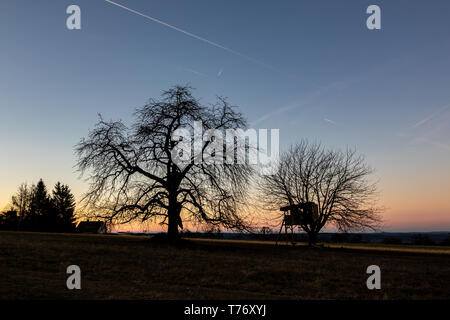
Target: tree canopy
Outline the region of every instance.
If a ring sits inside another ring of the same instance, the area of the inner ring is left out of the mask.
[[[74,230],[75,214],[75,199],[69,187],[57,181],[51,194],[47,191],[47,187],[41,178],[36,185],[29,186],[24,183],[20,185],[15,195],[12,196],[10,209],[2,217],[2,221],[1,225],[6,229],[16,230],[62,232],[69,232]]]
[[[219,138],[217,132],[246,128],[246,122],[243,116],[223,98],[219,97],[215,104],[208,106],[203,105],[192,94],[192,89],[187,86],[176,86],[164,92],[160,100],[150,99],[149,103],[135,111],[133,123],[128,126],[121,121],[106,121],[102,117],[87,137],[82,139],[75,148],[78,158],[78,167],[82,174],[87,175],[91,186],[83,199],[86,210],[96,217],[107,219],[114,223],[124,223],[135,220],[143,221],[151,219],[167,226],[169,238],[173,240],[178,238],[179,229],[185,220],[241,230],[248,227],[238,208],[245,198],[248,181],[252,171],[250,166],[245,163],[230,163],[223,161],[225,156],[221,146],[212,147]],[[204,136],[194,138],[192,142],[195,151],[179,154],[178,149],[183,144],[192,144],[178,134],[182,130],[194,131],[196,125],[200,125]],[[233,141],[222,147],[234,153],[240,144]],[[186,161],[180,167],[180,156]],[[213,129],[216,134],[208,135]]]
[[[262,176],[258,188],[266,208],[278,211],[280,207],[302,203],[313,202],[318,206],[318,218],[311,222],[301,224],[301,228],[308,233],[311,243],[315,242],[317,233],[328,223],[343,231],[359,229],[375,229],[379,224],[381,220],[378,214],[379,210],[376,206],[376,185],[369,180],[373,170],[367,165],[363,156],[357,154],[355,150],[348,149],[344,151],[327,149],[319,144],[311,144],[304,140],[294,145],[281,155],[276,174]]]

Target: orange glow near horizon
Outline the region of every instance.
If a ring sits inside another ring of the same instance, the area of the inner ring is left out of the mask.
[[[379,205],[386,208],[382,215],[384,222],[381,231],[450,231],[450,175],[448,172],[443,173],[431,170],[432,174],[416,174],[412,180],[410,174],[406,171],[396,170],[396,176],[380,180],[383,182],[379,186],[380,193],[379,198]],[[151,224],[147,223],[143,224],[133,223],[131,224],[115,226],[112,231],[135,232],[157,232],[166,231],[166,228],[156,223]],[[10,190],[3,185],[0,188],[0,211],[6,210],[12,195],[17,189]],[[78,199],[83,190],[80,185],[74,191]],[[195,231],[199,228],[190,226],[186,222],[186,230]],[[333,226],[329,226],[323,231],[334,231]],[[258,227],[266,226],[265,222],[260,222]],[[447,181],[445,175],[449,176]]]

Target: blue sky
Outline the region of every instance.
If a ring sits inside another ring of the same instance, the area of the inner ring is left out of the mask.
[[[120,4],[245,55],[248,59],[152,21],[101,0],[44,0],[40,1],[4,0],[0,3],[0,147],[0,207],[4,207],[20,182],[34,182],[42,177],[50,186],[58,180],[71,185],[78,197],[87,186],[75,173],[73,147],[94,125],[100,112],[105,118],[129,120],[134,108],[141,106],[151,97],[158,97],[161,91],[175,84],[191,84],[204,103],[213,102],[216,94],[228,97],[230,102],[238,106],[255,128],[279,128],[282,148],[304,137],[337,148],[354,147],[366,155],[368,162],[377,170],[375,178],[380,181],[380,197],[387,208],[387,230],[450,229],[450,77],[450,1],[251,1],[161,0],[157,1],[117,0]],[[382,30],[366,29],[366,9],[371,3],[381,6]],[[82,30],[66,29],[66,9],[71,3],[81,7]]]

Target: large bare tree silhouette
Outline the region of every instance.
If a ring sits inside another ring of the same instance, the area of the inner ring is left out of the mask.
[[[209,145],[214,138],[201,140],[201,154],[190,154],[190,160],[184,166],[178,166],[173,152],[182,139],[172,139],[177,129],[193,130],[194,122],[201,122],[203,130],[214,129],[224,132],[228,129],[245,128],[246,122],[242,115],[224,99],[219,97],[217,104],[207,107],[201,105],[197,99],[193,97],[191,88],[187,86],[176,86],[164,92],[160,100],[151,99],[149,103],[135,112],[135,120],[132,126],[128,127],[121,121],[106,121],[101,118],[93,130],[77,144],[78,168],[82,175],[87,175],[90,187],[83,200],[87,212],[115,223],[124,223],[136,220],[144,221],[152,219],[168,226],[168,237],[170,241],[178,239],[184,220],[219,225],[232,229],[246,229],[247,225],[244,218],[239,213],[239,204],[245,199],[246,189],[251,172],[251,167],[245,163],[228,163],[224,161],[194,161],[194,157],[204,158]],[[233,153],[237,147],[243,145],[233,142]]]

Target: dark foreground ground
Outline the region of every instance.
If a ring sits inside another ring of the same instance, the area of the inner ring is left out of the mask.
[[[0,232],[0,299],[312,299],[450,299],[450,255],[389,251],[333,248],[313,249],[305,247],[278,246],[240,242],[198,241],[191,240],[180,248],[151,242],[146,237],[115,235],[77,235],[9,232]],[[82,290],[68,290],[66,286],[66,267],[73,264],[79,265],[82,275]],[[374,264],[381,267],[381,290],[368,290],[366,286],[366,267]]]

